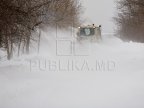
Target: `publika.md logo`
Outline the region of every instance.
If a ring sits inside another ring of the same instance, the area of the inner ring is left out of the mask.
[[[61,30],[60,31],[57,27],[56,32],[56,55],[59,56],[89,56],[90,52],[90,46],[91,48],[90,44],[84,44],[84,42],[79,42],[76,38],[76,33],[73,27],[70,29],[68,29],[68,31],[62,33]]]

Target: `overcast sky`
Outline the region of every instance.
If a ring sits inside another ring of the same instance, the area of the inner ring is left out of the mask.
[[[83,4],[84,8],[85,12],[84,10],[84,15],[88,22],[89,23],[94,23],[98,25],[101,24],[102,26],[103,33],[112,33],[114,28],[114,24],[112,18],[113,17],[115,13],[114,13],[116,8],[115,7],[115,3],[114,1],[116,0],[81,0]]]

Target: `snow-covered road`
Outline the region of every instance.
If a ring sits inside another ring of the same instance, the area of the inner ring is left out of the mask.
[[[80,43],[74,42],[70,39],[65,39],[64,37],[55,39],[54,36],[47,35],[47,33],[43,33],[43,38],[41,41],[40,55],[32,54],[28,56],[23,56],[19,58],[15,58],[11,61],[0,62],[0,108],[144,108],[144,56],[144,44],[131,42],[127,43],[122,41],[114,36],[108,35],[104,35],[102,42],[94,43],[84,42]]]

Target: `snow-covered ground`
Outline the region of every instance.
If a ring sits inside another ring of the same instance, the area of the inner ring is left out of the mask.
[[[59,31],[57,37],[55,36],[55,32],[49,33],[43,32],[41,42],[40,52],[38,55],[34,53],[28,56],[22,56],[18,58],[16,57],[10,61],[0,61],[0,108],[144,108],[144,44],[131,42],[127,43],[122,41],[114,36],[105,34],[103,36],[103,40],[96,43],[91,43],[86,41],[78,43],[74,39],[68,36],[73,36],[69,33]]]

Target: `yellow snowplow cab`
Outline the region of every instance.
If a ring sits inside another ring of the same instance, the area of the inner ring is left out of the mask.
[[[98,27],[93,24],[93,25],[84,26],[78,27],[77,38],[78,40],[89,39],[96,41],[96,40],[100,40],[101,38],[101,25],[98,26]]]

